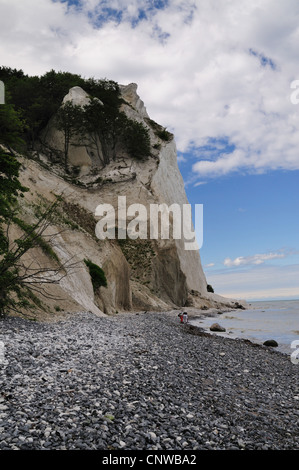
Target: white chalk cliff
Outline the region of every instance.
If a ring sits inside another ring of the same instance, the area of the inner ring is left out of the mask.
[[[143,160],[133,159],[120,148],[115,158],[102,168],[85,139],[84,144],[70,146],[68,157],[69,165],[76,170],[76,175],[71,178],[64,174],[62,166],[51,158],[54,151],[61,151],[63,144],[63,136],[50,121],[41,138],[43,144],[35,160],[25,161],[22,182],[31,189],[24,202],[24,212],[30,214],[29,207],[41,201],[53,201],[58,194],[62,199],[60,218],[48,229],[58,233],[53,248],[61,261],[73,258],[77,260],[79,269],[69,271],[57,286],[51,286],[61,300],[59,304],[68,310],[85,309],[101,315],[130,310],[165,310],[183,306],[210,307],[221,305],[233,306],[235,302],[207,292],[207,282],[202,268],[199,250],[189,251],[184,248],[185,239],[173,240],[130,239],[122,240],[98,240],[95,235],[96,220],[95,211],[99,204],[110,204],[117,209],[119,196],[126,196],[127,207],[136,203],[143,204],[149,210],[151,204],[188,204],[182,177],[177,164],[177,152],[173,136],[166,140],[161,139],[156,131],[159,126],[151,120],[142,101],[138,95],[136,83],[120,87],[123,100],[122,110],[128,117],[141,123],[148,129],[151,141],[152,155]],[[104,269],[108,284],[94,292],[88,270],[83,260],[87,258]],[[79,87],[73,87],[64,99],[62,105],[69,101],[82,107],[89,102],[89,95]]]

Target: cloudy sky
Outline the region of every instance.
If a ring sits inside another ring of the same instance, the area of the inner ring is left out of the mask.
[[[145,0],[68,0],[0,0],[0,64],[19,69],[30,75],[40,75],[52,69],[77,73],[85,77],[108,78],[125,85],[134,81],[151,117],[174,133],[177,145],[179,166],[184,178],[187,195],[191,204],[204,204],[204,240],[201,255],[208,281],[217,293],[246,299],[299,298],[299,16],[299,2],[295,0]]]

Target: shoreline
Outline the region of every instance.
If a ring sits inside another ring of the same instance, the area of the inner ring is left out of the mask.
[[[248,308],[242,309],[242,311],[235,309],[211,310],[207,315],[197,314],[190,316],[190,323],[201,330],[210,334],[224,337],[230,339],[249,341],[261,347],[272,348],[284,355],[290,357],[294,351],[295,346],[291,344],[298,340],[298,332],[295,328],[295,324],[290,323],[287,329],[277,323],[279,317],[276,314],[283,315],[285,311],[292,317],[285,317],[294,323],[295,319],[292,315],[298,311],[285,305],[281,306],[273,305],[271,301],[269,306],[250,304]],[[225,330],[214,331],[210,330],[212,323],[217,324]],[[272,329],[269,322],[271,318],[271,324],[276,325]],[[266,345],[267,341],[273,344]]]

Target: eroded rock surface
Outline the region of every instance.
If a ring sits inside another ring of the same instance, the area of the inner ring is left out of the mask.
[[[140,309],[164,310],[187,305],[199,308],[203,307],[234,306],[233,301],[207,292],[207,282],[202,268],[199,251],[186,251],[184,238],[164,240],[160,238],[154,240],[149,237],[150,220],[150,205],[155,204],[180,205],[188,204],[182,177],[177,164],[177,155],[174,137],[168,133],[166,139],[161,136],[162,127],[150,119],[143,102],[138,95],[136,83],[120,87],[123,100],[122,109],[130,119],[140,122],[148,129],[151,142],[151,155],[142,160],[133,159],[121,148],[115,158],[103,167],[96,160],[86,138],[83,145],[70,145],[68,159],[69,166],[77,171],[66,175],[58,157],[63,152],[63,135],[56,128],[52,119],[41,135],[43,145],[38,155],[38,161],[25,161],[22,182],[32,190],[26,197],[27,204],[35,204],[53,201],[57,195],[63,199],[62,212],[55,228],[61,232],[54,247],[59,258],[74,257],[79,264],[79,269],[69,272],[58,287],[81,308],[99,314],[111,314],[118,311]],[[146,209],[146,220],[148,228],[148,238],[144,240],[98,240],[95,234],[96,221],[95,214],[97,206],[104,203],[112,205],[118,218],[118,198],[126,196],[126,209],[132,204],[142,204]],[[93,292],[90,278],[83,259],[88,258],[103,268],[109,284]],[[64,98],[62,106],[68,102],[81,106],[87,105],[89,98],[88,94],[79,87],[73,87]]]

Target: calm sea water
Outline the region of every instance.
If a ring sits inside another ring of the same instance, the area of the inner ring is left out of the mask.
[[[299,300],[286,300],[282,301],[272,301],[250,302],[248,310],[238,310],[225,313],[213,317],[209,317],[192,321],[192,324],[196,325],[208,330],[211,325],[217,322],[226,329],[226,333],[215,333],[215,334],[228,337],[248,339],[256,343],[262,343],[268,339],[272,339],[276,340],[279,346],[275,348],[289,355],[296,350],[290,346],[292,342],[299,339]]]

